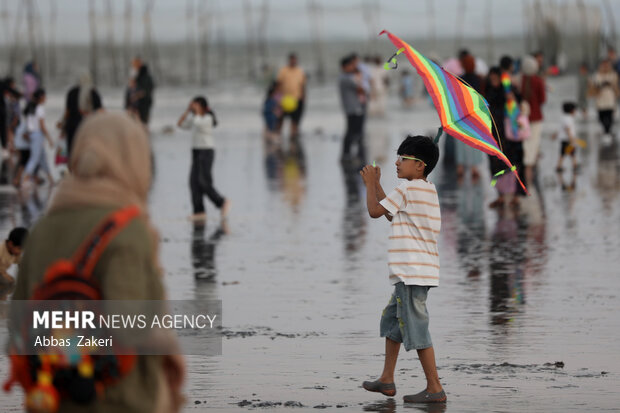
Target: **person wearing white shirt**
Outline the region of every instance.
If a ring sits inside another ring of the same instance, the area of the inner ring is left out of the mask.
[[[441,214],[436,188],[427,178],[436,165],[439,157],[439,149],[431,138],[423,136],[408,136],[401,144],[397,151],[398,157],[395,164],[398,178],[403,179],[402,183],[386,196],[380,184],[380,167],[366,165],[360,173],[366,186],[367,208],[371,218],[387,217],[392,226],[388,254],[389,281],[394,287],[394,292],[382,314],[380,324],[380,336],[386,338],[384,370],[378,380],[363,382],[362,386],[366,391],[379,392],[391,398],[396,394],[394,375],[398,354],[402,343],[406,351],[416,349],[427,380],[426,389],[416,394],[403,396],[404,401],[414,403],[442,403],[448,400],[437,373],[434,351],[428,327],[429,319],[426,302],[429,289],[439,285],[439,256],[438,243],[441,224]]]
[[[44,146],[44,139],[47,139],[48,143],[53,147],[53,142],[45,126],[45,110],[44,105],[46,98],[45,90],[41,89],[37,89],[34,93],[31,101],[26,106],[24,113],[26,120],[26,130],[30,146],[30,156],[28,162],[25,167],[23,180],[26,185],[32,180],[37,168],[41,168],[47,175],[50,185],[55,184],[48,164]]]
[[[576,103],[568,102],[563,103],[563,113],[560,128],[557,134],[561,144],[560,149],[560,157],[556,169],[557,172],[563,172],[562,164],[565,156],[570,156],[572,160],[573,169],[577,169],[577,163],[575,154],[577,145],[575,117],[577,107]]]
[[[213,185],[212,170],[215,153],[213,130],[217,124],[217,120],[205,97],[199,95],[191,101],[187,109],[179,119],[177,124],[180,128],[192,131],[192,163],[190,175],[190,187],[193,209],[193,213],[190,217],[191,220],[201,221],[206,219],[206,212],[203,199],[205,194],[221,212],[222,219],[226,218],[230,205],[230,201],[221,196]]]

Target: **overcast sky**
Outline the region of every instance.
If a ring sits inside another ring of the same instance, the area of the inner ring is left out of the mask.
[[[369,37],[369,27],[364,18],[365,5],[370,10],[377,30],[385,28],[402,37],[422,36],[428,37],[432,31],[430,4],[434,10],[435,31],[438,37],[455,37],[461,30],[465,37],[476,37],[487,36],[488,6],[492,5],[492,32],[499,37],[524,33],[524,3],[531,4],[530,0],[419,0],[333,0],[154,0],[154,11],[152,15],[153,36],[157,42],[171,42],[183,40],[187,37],[186,7],[188,3],[197,4],[202,3],[214,17],[207,25],[212,36],[217,30],[229,41],[241,41],[246,35],[244,4],[252,4],[252,18],[256,23],[260,16],[259,8],[266,2],[270,9],[266,33],[269,40],[310,40],[311,26],[307,4],[314,2],[322,7],[321,25],[324,39],[335,38],[357,39]],[[35,2],[42,24],[42,34],[47,37],[50,32],[50,11],[52,3],[57,5],[56,39],[58,43],[87,43],[90,37],[87,0],[30,0]],[[99,14],[98,23],[98,36],[103,39],[108,34],[103,12],[107,3],[112,4],[115,18],[115,42],[122,42],[124,30],[123,15],[127,0],[94,0]],[[24,4],[27,0],[2,0],[0,4],[2,15],[0,34],[3,44],[7,42],[7,24],[12,38],[19,4]],[[132,40],[139,43],[143,37],[143,13],[146,0],[132,0],[133,19]],[[608,0],[616,21],[620,21],[620,0]],[[606,0],[583,0],[587,5],[602,7]],[[576,4],[575,0],[553,0],[546,3]],[[456,16],[465,16],[461,23]],[[380,2],[379,13],[375,13]],[[21,24],[25,29],[25,19]]]

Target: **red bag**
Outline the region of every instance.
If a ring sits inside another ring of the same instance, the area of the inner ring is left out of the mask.
[[[77,361],[62,354],[19,355],[9,347],[9,354],[11,362],[11,374],[3,388],[8,392],[15,383],[19,383],[24,389],[26,396],[26,409],[30,412],[56,412],[62,398],[67,398],[81,404],[87,404],[93,401],[103,392],[104,388],[125,376],[134,367],[136,355],[96,355],[82,354]],[[110,214],[96,227],[71,260],[61,259],[49,266],[42,280],[33,293],[30,300],[103,300],[99,284],[92,278],[92,272],[102,253],[115,236],[140,214],[139,207],[129,205]]]

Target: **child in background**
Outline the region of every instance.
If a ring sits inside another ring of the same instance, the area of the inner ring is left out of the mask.
[[[447,398],[438,377],[430,334],[428,329],[429,319],[426,304],[429,288],[439,286],[439,258],[437,244],[441,223],[441,218],[438,197],[435,186],[426,178],[436,165],[439,157],[439,149],[432,139],[424,136],[408,136],[398,148],[396,165],[398,178],[405,180],[386,197],[380,183],[380,168],[366,165],[360,173],[366,186],[368,212],[373,219],[385,216],[391,223],[390,248],[388,252],[389,281],[396,288],[382,315],[380,325],[380,335],[386,338],[386,349],[384,369],[378,380],[363,382],[363,388],[372,392],[379,392],[390,397],[396,394],[394,375],[398,353],[402,342],[406,351],[416,349],[426,377],[427,384],[426,389],[416,394],[404,396],[404,402],[421,403],[444,403]]]
[[[4,243],[0,244],[0,283],[9,284],[14,284],[14,278],[6,272],[14,264],[18,264],[21,256],[23,246],[28,235],[28,229],[21,227],[17,227],[11,231]]]
[[[557,173],[563,171],[562,163],[565,156],[570,156],[572,160],[573,170],[577,170],[577,164],[575,155],[577,144],[577,138],[575,120],[575,116],[577,105],[572,102],[565,102],[563,105],[563,116],[561,122],[560,128],[557,134],[561,143],[560,148],[560,157],[556,169]]]
[[[505,138],[511,141],[518,142],[523,141],[530,137],[530,125],[529,121],[530,107],[529,103],[527,101],[523,100],[519,106],[520,110],[519,114],[517,118],[518,130],[516,136],[515,135],[509,118],[507,116],[504,120],[505,124]]]
[[[273,142],[277,141],[279,137],[278,132],[278,121],[282,114],[279,101],[281,97],[280,87],[277,82],[273,82],[268,89],[266,98],[263,107],[263,116],[265,123],[265,134],[266,138]]]

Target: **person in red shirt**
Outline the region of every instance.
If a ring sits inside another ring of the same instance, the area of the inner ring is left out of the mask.
[[[531,135],[523,143],[525,174],[526,182],[531,183],[533,176],[533,171],[538,159],[541,141],[542,125],[543,118],[542,107],[546,100],[545,85],[544,79],[537,75],[539,67],[537,60],[532,56],[525,56],[522,64],[523,74],[520,91],[522,98],[528,102],[531,110],[529,116]]]

